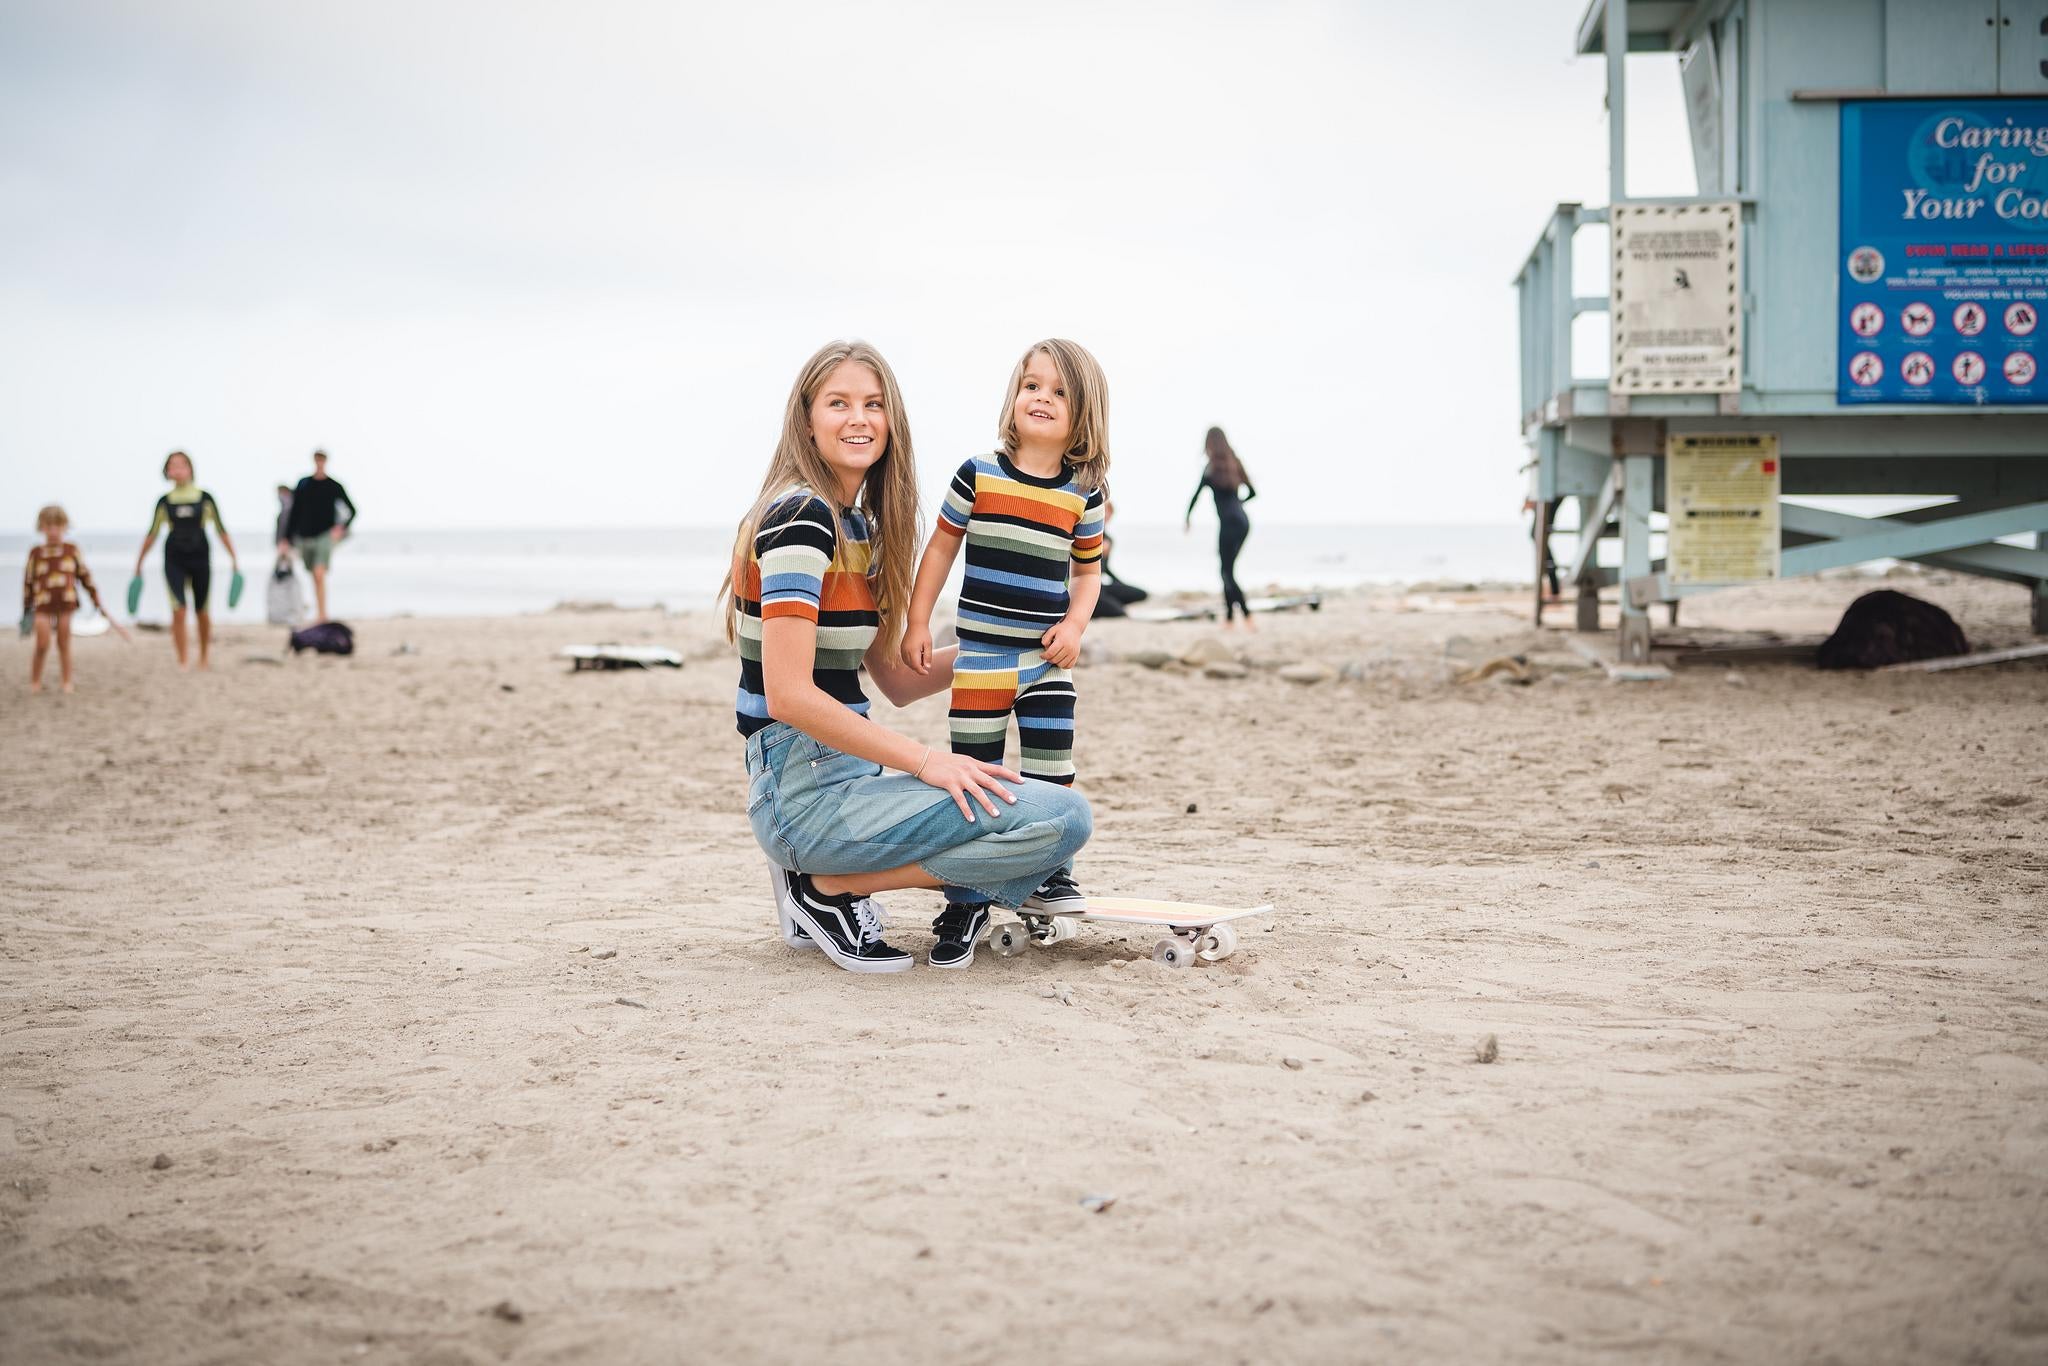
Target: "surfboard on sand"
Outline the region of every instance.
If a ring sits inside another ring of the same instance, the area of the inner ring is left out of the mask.
[[[1214,620],[1218,614],[1215,607],[1179,607],[1141,603],[1131,605],[1126,608],[1125,614],[1128,619],[1151,623],[1164,623],[1209,620]]]
[[[1250,598],[1247,603],[1249,610],[1256,612],[1279,612],[1305,609],[1318,612],[1322,604],[1322,597],[1318,592],[1287,596]]]
[[[597,670],[645,669],[660,667],[682,668],[684,660],[678,652],[661,647],[622,645],[611,642],[591,645],[569,645],[558,651],[557,657],[572,660],[572,671]]]
[[[1179,606],[1142,603],[1128,606],[1125,612],[1128,619],[1152,623],[1163,623],[1214,620],[1220,616],[1220,609],[1213,606]],[[1319,611],[1323,600],[1320,593],[1249,598],[1247,605],[1250,611],[1264,613],[1302,610]]]

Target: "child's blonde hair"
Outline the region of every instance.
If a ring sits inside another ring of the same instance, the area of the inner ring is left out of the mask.
[[[61,505],[49,504],[38,510],[36,521],[36,528],[39,533],[53,526],[68,528],[69,524],[68,516]]]
[[[887,646],[895,644],[911,594],[919,526],[918,492],[912,438],[896,378],[877,350],[864,341],[828,342],[805,363],[787,397],[783,427],[759,494],[737,529],[730,566],[721,587],[727,640],[737,639],[737,584],[763,517],[780,495],[801,485],[843,514],[838,476],[817,448],[810,428],[810,408],[827,376],[841,363],[852,362],[869,368],[880,381],[888,430],[884,450],[867,472],[859,493],[859,509],[868,520],[876,600],[880,619],[879,638]]]
[[[1110,458],[1108,438],[1108,400],[1106,380],[1098,363],[1084,347],[1070,340],[1054,338],[1033,343],[1014,366],[999,418],[998,433],[1003,453],[1015,457],[1020,442],[1013,411],[1031,357],[1042,352],[1052,359],[1066,389],[1072,416],[1070,443],[1062,458],[1076,482],[1085,490],[1105,489]]]

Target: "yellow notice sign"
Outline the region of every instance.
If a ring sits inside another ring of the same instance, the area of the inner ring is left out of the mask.
[[[1670,435],[1666,442],[1666,503],[1670,522],[1667,559],[1668,577],[1673,584],[1730,584],[1778,578],[1780,570],[1780,476],[1779,439],[1775,433]]]

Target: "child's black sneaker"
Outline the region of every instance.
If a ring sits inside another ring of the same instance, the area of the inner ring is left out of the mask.
[[[884,973],[908,970],[914,963],[913,955],[884,943],[878,905],[870,899],[820,893],[804,873],[783,872],[785,906],[795,929],[800,930],[837,965],[852,972]]]
[[[990,920],[989,902],[969,904],[949,903],[933,923],[933,933],[939,937],[927,956],[929,965],[936,968],[965,968],[971,965],[977,945]]]
[[[1024,901],[1023,910],[1046,914],[1069,914],[1085,911],[1087,903],[1086,898],[1079,889],[1071,873],[1063,869],[1052,873],[1040,888]]]

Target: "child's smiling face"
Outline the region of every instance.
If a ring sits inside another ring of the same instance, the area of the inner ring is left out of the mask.
[[[825,376],[810,406],[811,434],[816,448],[841,480],[843,491],[850,502],[868,473],[886,452],[889,433],[883,385],[873,369],[856,361],[843,361]]]
[[[68,530],[68,524],[60,521],[51,521],[42,527],[47,545],[54,546],[61,545]]]
[[[1037,351],[1028,359],[1011,412],[1020,444],[1065,452],[1072,438],[1072,407],[1057,365],[1045,351]]]

